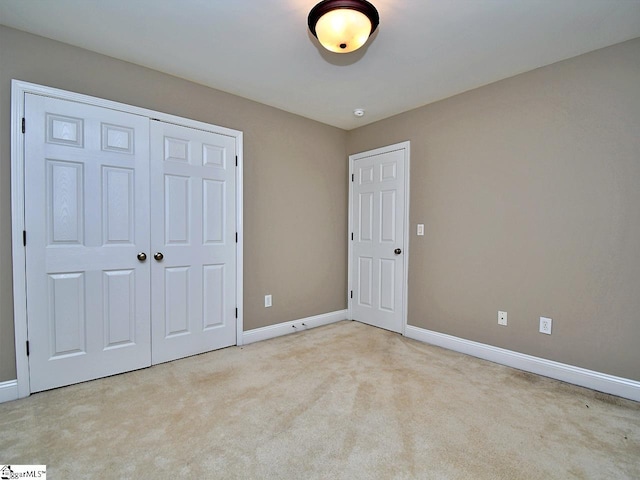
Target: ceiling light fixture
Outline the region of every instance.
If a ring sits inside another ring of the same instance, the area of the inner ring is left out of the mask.
[[[357,50],[365,44],[369,37],[376,29],[379,23],[379,15],[375,7],[366,0],[323,0],[310,11],[308,18],[308,25],[311,32],[327,50],[337,53],[347,53]]]

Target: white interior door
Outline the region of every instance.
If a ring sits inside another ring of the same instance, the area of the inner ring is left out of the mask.
[[[351,301],[352,319],[396,332],[402,332],[404,317],[405,259],[406,201],[406,148],[396,148],[389,151],[379,150],[352,156],[353,170],[351,205],[352,230],[353,234],[351,257],[351,277],[353,297]]]
[[[149,183],[148,158],[149,120],[144,117],[39,95],[25,94],[25,198],[26,264],[30,383],[33,392],[109,375],[150,365],[150,262],[136,259],[139,252],[149,252]]]
[[[157,121],[151,123],[151,223],[153,256],[152,265],[152,359],[154,364],[236,344],[236,165],[236,139],[232,137]]]

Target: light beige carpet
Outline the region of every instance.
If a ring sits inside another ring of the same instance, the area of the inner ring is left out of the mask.
[[[515,370],[431,346],[355,322],[343,322],[239,348],[234,347],[138,371],[34,395],[26,399],[0,405],[0,463],[48,464],[48,478],[125,478],[406,479],[416,478],[449,479],[640,479],[640,404]]]

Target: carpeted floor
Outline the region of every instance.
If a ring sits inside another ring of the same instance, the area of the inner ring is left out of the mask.
[[[324,479],[640,479],[640,404],[551,380],[410,340],[379,329],[347,321],[243,347],[234,347],[138,371],[42,393],[0,405],[0,463],[5,464],[46,464],[49,479],[81,478]]]

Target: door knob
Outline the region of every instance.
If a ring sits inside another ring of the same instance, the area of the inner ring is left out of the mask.
[[[139,252],[137,255],[137,259],[142,262],[144,262],[145,261],[147,257],[146,253],[142,252]]]
[[[161,261],[163,258],[163,254],[160,252],[158,252],[154,254],[154,259],[158,261]]]
[[[396,255],[400,255],[402,252],[403,251],[399,248],[396,248],[394,251],[394,252]]]

